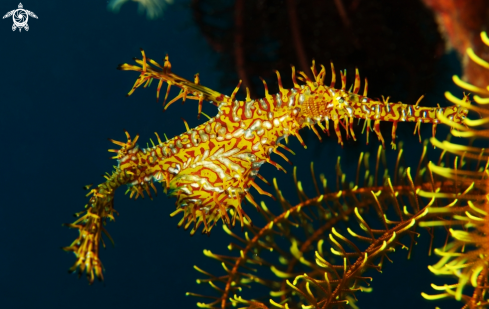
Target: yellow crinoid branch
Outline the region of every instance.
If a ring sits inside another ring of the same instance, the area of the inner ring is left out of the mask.
[[[400,146],[396,166],[396,172],[391,179],[383,161],[384,151],[379,147],[375,164],[371,165],[368,153],[359,155],[356,180],[350,182],[342,171],[339,158],[336,167],[337,190],[330,190],[325,176],[321,174],[318,181],[311,163],[311,173],[315,195],[305,195],[301,181],[297,180],[295,170],[293,175],[299,200],[299,204],[293,205],[284,197],[275,178],[273,182],[280,207],[268,208],[265,202],[261,202],[262,214],[267,223],[261,227],[246,224],[244,237],[224,227],[224,231],[232,237],[233,241],[228,247],[230,254],[217,254],[204,250],[206,256],[221,263],[224,274],[212,274],[196,266],[194,268],[206,277],[196,282],[207,283],[214,287],[219,296],[202,295],[193,293],[188,294],[212,300],[207,303],[197,303],[200,308],[228,308],[246,303],[252,308],[343,308],[347,305],[355,309],[355,292],[369,292],[372,278],[363,274],[369,269],[382,270],[383,263],[389,260],[397,247],[411,252],[417,233],[415,229],[419,222],[435,220],[441,213],[430,211],[435,199],[427,200],[416,197],[416,192],[432,191],[434,187],[443,191],[452,189],[452,183],[439,181],[443,178],[431,173],[425,156],[428,145],[424,146],[417,172],[402,165],[403,150]],[[255,298],[246,300],[241,295],[242,290],[253,288],[255,284],[266,286],[271,290],[265,295],[248,294]],[[409,206],[402,207],[403,200],[409,200]],[[425,177],[430,177],[433,182],[426,182]],[[471,191],[469,186],[465,186],[464,191]],[[359,176],[364,175],[363,184]]]
[[[478,105],[470,105],[466,95],[461,100],[449,92],[445,94],[448,100],[457,105],[468,109],[482,118],[473,120],[465,118],[464,125],[456,124],[448,118],[440,114],[438,120],[452,127],[451,132],[453,136],[472,139],[470,145],[464,145],[432,139],[433,144],[447,153],[451,153],[456,156],[452,167],[444,167],[431,164],[431,171],[453,182],[455,188],[465,183],[466,187],[465,191],[431,193],[420,191],[419,195],[426,197],[455,199],[445,207],[433,207],[429,212],[441,214],[436,220],[420,223],[422,227],[443,226],[448,228],[452,241],[443,248],[435,249],[435,253],[440,257],[439,262],[429,268],[434,274],[456,278],[456,282],[439,286],[431,285],[439,293],[435,294],[422,293],[423,297],[430,300],[446,298],[454,298],[465,303],[464,308],[481,308],[489,306],[488,298],[489,282],[489,176],[488,170],[489,162],[489,153],[486,149],[489,139],[489,111],[485,106],[489,101],[489,93],[488,88],[480,88],[462,81],[457,75],[453,79],[458,86],[475,93],[474,100]],[[466,50],[470,59],[484,68],[489,69],[489,63],[479,57],[470,48]],[[483,42],[489,46],[489,40],[486,33],[482,31],[481,36]],[[473,290],[471,294],[466,294],[466,286],[470,286]],[[471,144],[482,145],[477,147]]]

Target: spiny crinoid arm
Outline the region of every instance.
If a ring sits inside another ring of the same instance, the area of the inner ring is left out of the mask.
[[[433,207],[432,211],[440,213],[436,219],[422,223],[423,226],[434,227],[440,226],[448,230],[451,237],[450,243],[434,251],[440,258],[439,262],[429,267],[430,271],[437,275],[453,278],[443,286],[431,285],[437,291],[429,294],[422,293],[423,297],[429,300],[436,300],[448,298],[454,298],[465,303],[464,308],[486,308],[489,304],[487,297],[489,290],[489,207],[488,201],[489,183],[487,175],[488,169],[489,153],[486,148],[480,148],[475,145],[487,145],[489,126],[489,111],[486,106],[489,102],[489,91],[461,81],[458,77],[454,75],[454,82],[460,87],[484,96],[474,96],[474,100],[479,106],[470,105],[466,96],[461,99],[456,97],[449,92],[444,93],[448,99],[457,106],[461,106],[470,110],[479,115],[481,119],[466,119],[463,126],[456,123],[450,118],[439,114],[439,120],[452,128],[451,132],[453,136],[471,139],[469,145],[459,144],[448,141],[431,140],[433,145],[443,150],[446,155],[452,155],[456,158],[445,161],[454,163],[452,165],[430,164],[430,169],[435,174],[454,182],[454,190],[441,190],[434,192],[419,191],[419,195],[435,200],[456,199],[447,207]],[[477,56],[472,50],[468,48],[467,53],[470,59],[485,68],[489,70],[489,63]],[[481,32],[481,38],[484,43],[489,46],[489,39],[485,32]]]
[[[128,95],[129,97],[136,89],[144,84],[144,88],[150,85],[153,79],[159,80],[157,91],[157,102],[159,98],[161,87],[165,81],[168,85],[163,105],[165,110],[172,104],[181,98],[184,103],[186,99],[199,100],[199,110],[198,114],[199,118],[202,108],[202,104],[204,100],[211,101],[215,106],[224,99],[224,95],[207,87],[200,85],[199,76],[198,74],[195,75],[194,82],[185,79],[171,72],[171,64],[168,56],[166,54],[164,66],[162,66],[152,59],[146,57],[144,50],[141,48],[142,60],[135,58],[133,59],[141,66],[127,64],[127,63],[119,65],[116,69],[123,70],[127,70],[136,71],[141,73]],[[168,103],[166,103],[170,90],[172,85],[174,85],[181,89],[180,93]]]
[[[489,290],[489,250],[488,246],[489,240],[488,234],[489,228],[489,206],[487,202],[487,175],[485,171],[476,172],[470,169],[464,169],[456,166],[452,168],[436,166],[431,164],[430,169],[436,174],[451,180],[455,180],[454,186],[460,188],[458,193],[440,191],[436,193],[421,191],[417,194],[434,200],[444,207],[432,207],[430,212],[439,214],[436,218],[420,224],[425,227],[442,227],[448,230],[452,240],[442,247],[435,249],[434,253],[441,258],[436,264],[428,267],[431,272],[438,276],[451,277],[444,285],[431,285],[437,291],[433,294],[421,293],[424,298],[430,300],[436,300],[448,298],[454,298],[467,304],[465,308],[484,308],[488,306],[487,294]],[[447,143],[439,145],[444,149],[457,152],[463,146]],[[476,160],[465,158],[465,164],[474,166]],[[487,157],[483,150],[479,148],[479,155]],[[450,204],[439,202],[444,200],[454,200]],[[471,149],[471,153],[475,154],[475,149]],[[471,295],[466,292],[473,289]]]
[[[436,214],[428,214],[427,209],[432,203],[424,205],[422,199],[414,199],[416,190],[432,190],[432,182],[424,183],[422,176],[428,169],[420,169],[420,177],[411,178],[412,171],[399,165],[403,150],[399,150],[398,167],[407,172],[400,175],[395,174],[392,180],[386,176],[378,186],[379,175],[383,173],[377,169],[383,154],[379,148],[375,171],[370,171],[368,155],[360,154],[357,172],[358,176],[364,163],[366,173],[363,187],[359,178],[351,185],[342,171],[338,159],[337,168],[338,190],[328,190],[324,174],[318,182],[311,163],[311,172],[316,193],[313,197],[305,195],[300,181],[294,178],[301,203],[294,206],[285,199],[274,180],[277,199],[281,205],[282,213],[276,214],[262,202],[262,213],[267,223],[262,227],[246,224],[247,237],[242,237],[224,226],[224,231],[234,238],[228,249],[236,253],[228,255],[216,254],[207,250],[203,251],[206,256],[221,263],[224,269],[224,275],[211,274],[197,266],[193,267],[207,278],[198,280],[198,283],[211,283],[219,292],[219,297],[203,296],[214,300],[209,303],[199,303],[199,307],[224,309],[243,304],[256,305],[260,308],[300,308],[307,305],[316,308],[342,308],[346,302],[355,302],[354,292],[368,289],[365,284],[369,285],[370,278],[362,275],[367,269],[380,269],[395,247],[402,247],[411,251],[414,239],[416,223]],[[265,298],[253,291],[256,283],[271,289]],[[244,300],[240,295],[243,287],[252,288],[248,294],[253,300]],[[371,213],[378,214],[380,224],[364,215],[369,207]],[[346,219],[349,228],[347,233],[336,225]],[[412,207],[401,209],[403,200],[409,200]],[[267,254],[260,254],[264,251],[275,253],[271,260]],[[435,175],[434,181],[437,186],[441,185]],[[265,276],[270,271],[275,277]],[[188,293],[193,296],[202,297],[203,295]],[[360,227],[350,221],[358,221]],[[425,162],[423,154],[420,161]],[[275,241],[277,236],[282,241]]]
[[[488,153],[482,148],[454,144],[446,141],[440,142],[433,139],[432,144],[447,152],[455,154],[454,167],[438,166],[430,162],[430,169],[432,173],[453,182],[453,190],[440,190],[435,193],[428,191],[419,191],[417,195],[432,199],[437,204],[442,206],[429,208],[429,212],[439,215],[435,218],[419,224],[424,227],[442,227],[448,230],[452,241],[433,252],[441,258],[436,264],[428,267],[431,272],[438,276],[449,276],[453,279],[441,286],[432,284],[432,287],[436,290],[435,294],[421,293],[424,298],[430,300],[436,300],[448,298],[454,298],[465,303],[467,308],[485,307],[489,305],[487,294],[489,290],[489,239],[488,235],[489,227],[489,206],[487,202],[488,191],[487,178],[487,167],[478,169],[481,158],[485,161],[489,158]],[[472,295],[466,293],[468,289],[473,289]],[[463,165],[457,162],[463,156]],[[443,202],[445,200],[452,201],[451,203]]]
[[[459,76],[455,75],[452,78],[454,83],[458,86],[469,91],[470,92],[475,94],[473,98],[476,103],[481,104],[481,108],[489,104],[489,89],[486,87],[479,87],[463,81]],[[465,51],[469,59],[474,62],[482,68],[489,70],[489,62],[488,62],[477,55],[471,47],[470,47]],[[484,30],[480,35],[482,42],[487,46],[489,46],[489,38]]]

